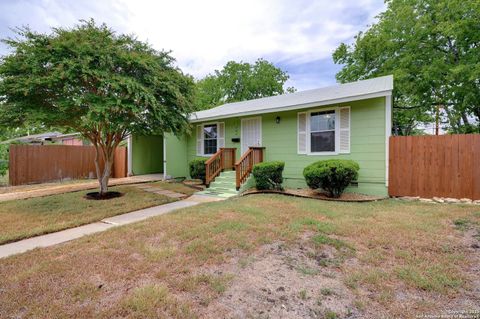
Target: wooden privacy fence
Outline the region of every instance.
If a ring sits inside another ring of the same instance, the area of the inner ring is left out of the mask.
[[[96,178],[96,173],[94,161],[95,157],[95,148],[91,146],[49,145],[45,146],[27,145],[11,145],[9,152],[9,184],[13,186],[26,184],[39,183],[67,179]],[[112,177],[127,177],[127,149],[124,147],[118,147],[114,156],[114,161],[112,169]],[[103,157],[101,157],[101,165],[103,168]]]
[[[480,134],[469,134],[463,135],[417,136],[391,137],[389,147],[389,196],[418,196],[426,198],[439,197],[461,198],[480,199]]]

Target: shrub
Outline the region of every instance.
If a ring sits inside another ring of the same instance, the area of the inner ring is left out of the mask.
[[[7,161],[0,159],[0,177],[5,175],[8,169],[8,161]]]
[[[196,179],[200,179],[204,184],[206,181],[206,171],[205,162],[209,159],[205,158],[196,158],[189,162],[189,171],[191,178]]]
[[[346,187],[350,184],[352,180],[356,180],[358,176],[359,165],[355,162],[350,160],[322,160],[314,163],[306,167],[303,172],[307,185],[313,189],[322,189],[328,192],[330,197],[339,198]]]
[[[273,161],[271,162],[265,162],[257,164],[253,167],[253,174],[256,184],[256,188],[260,190],[271,189],[282,189],[281,185],[283,181],[282,175],[284,167],[284,162]]]

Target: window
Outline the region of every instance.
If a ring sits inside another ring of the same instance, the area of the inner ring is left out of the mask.
[[[327,152],[335,152],[335,110],[328,110],[330,111],[314,112],[310,113],[310,153]]]
[[[304,112],[297,112],[297,153],[309,155],[325,155],[350,154],[350,106],[342,106],[327,109],[320,109]]]
[[[203,126],[203,139],[204,143],[203,148],[203,154],[208,155],[209,155],[213,154],[217,152],[217,124],[209,124]]]
[[[197,125],[196,135],[197,141],[196,148],[196,152],[198,156],[209,156],[214,154],[221,148],[225,147],[225,122],[215,122],[213,123],[201,124]]]

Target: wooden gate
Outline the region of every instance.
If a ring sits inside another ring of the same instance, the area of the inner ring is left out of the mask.
[[[38,183],[68,179],[95,178],[96,174],[94,161],[95,157],[95,148],[91,146],[49,145],[44,146],[28,145],[11,145],[9,152],[9,184],[13,186],[27,184]],[[112,177],[127,177],[127,149],[124,147],[118,147],[114,156],[114,161],[112,169]],[[103,166],[103,158],[100,165]]]
[[[419,136],[391,137],[389,145],[389,196],[418,196],[426,198],[439,197],[461,198],[480,199],[480,134],[475,134],[461,135]]]

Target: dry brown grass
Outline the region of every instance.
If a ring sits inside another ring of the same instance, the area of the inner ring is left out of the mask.
[[[269,195],[253,195],[223,202],[204,204],[135,224],[111,230],[66,244],[0,260],[0,317],[116,317],[120,316],[144,318],[153,317],[191,318],[209,315],[204,312],[209,304],[220,297],[236,274],[207,271],[230,261],[232,257],[245,261],[265,244],[281,241],[287,246],[295,244],[307,232],[314,233],[310,240],[311,247],[330,246],[343,252],[323,267],[337,269],[343,274],[341,278],[357,298],[355,304],[364,317],[377,315],[407,317],[439,309],[450,302],[461,304],[462,299],[472,298],[474,280],[478,280],[478,273],[471,273],[471,267],[475,261],[465,241],[465,229],[473,229],[480,220],[479,206],[441,205],[402,202],[393,200],[369,203],[338,203]],[[463,230],[457,224],[467,225]]]
[[[97,201],[87,200],[82,197],[89,191],[75,192],[29,199],[0,202],[0,244],[74,227],[93,222],[109,217],[139,209],[163,204],[174,200],[161,195],[149,193],[133,187],[123,186],[109,188],[126,194],[121,197],[109,200]]]
[[[55,182],[50,182],[34,184],[13,186],[8,186],[8,175],[4,175],[6,176],[0,177],[0,194],[3,194],[17,192],[23,192],[42,189],[47,187],[78,184],[90,182],[93,180],[89,179],[80,179],[66,180]]]
[[[187,195],[191,195],[200,190],[188,186],[183,184],[184,183],[176,182],[172,182],[158,181],[160,182],[156,182],[147,184],[152,186],[159,187],[163,189],[172,191],[185,194]]]

